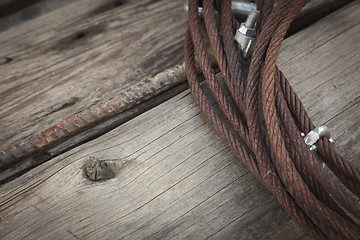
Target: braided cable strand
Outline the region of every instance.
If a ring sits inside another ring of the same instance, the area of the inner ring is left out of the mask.
[[[307,133],[314,127],[304,107],[282,72],[277,68],[276,63],[282,41],[291,22],[309,0],[261,0],[257,1],[257,8],[261,13],[257,23],[257,41],[251,60],[247,76],[244,78],[245,68],[238,60],[238,55],[234,39],[234,33],[240,24],[231,14],[231,0],[203,0],[190,0],[189,5],[189,27],[185,39],[185,60],[187,77],[191,91],[206,119],[218,134],[229,146],[235,154],[254,175],[261,182],[270,190],[288,214],[309,236],[315,239],[360,239],[360,206],[357,199],[355,199],[325,171],[306,145],[300,135],[301,132]],[[323,137],[317,144],[319,153],[329,168],[348,189],[356,195],[360,197],[360,171],[340,156]],[[205,47],[204,34],[208,38],[225,84],[216,76]],[[206,81],[210,94],[204,91],[198,79],[195,60],[196,58]],[[198,17],[197,10],[199,6],[203,7],[203,20]],[[220,13],[220,24],[218,24],[214,16],[214,9]],[[219,109],[211,105],[210,97],[215,99]],[[226,89],[231,93],[226,96]]]
[[[185,58],[187,69],[188,78],[191,89],[194,95],[196,101],[200,107],[210,123],[215,129],[219,135],[228,140],[226,142],[230,143],[230,145],[235,153],[235,154],[240,155],[237,149],[232,147],[235,145],[233,143],[234,139],[236,140],[224,126],[226,126],[221,122],[220,122],[212,110],[209,104],[207,103],[206,98],[199,89],[196,84],[196,76],[194,71],[195,67],[190,67],[194,64],[191,60],[190,53],[187,46],[193,46],[188,43],[188,39],[185,43]],[[292,198],[282,186],[280,182],[275,178],[277,184],[273,184],[267,183],[267,187],[273,186],[273,192],[277,197],[279,201],[283,206],[296,221],[300,225],[312,236],[317,236],[317,238],[325,239],[322,234],[312,222],[307,217],[296,204]],[[193,6],[190,1],[189,8],[189,14],[190,22],[195,24],[198,22],[196,8],[197,10],[197,5]],[[274,170],[266,172],[266,170],[262,169],[262,175],[266,175],[270,176],[274,174],[268,174],[275,171]],[[256,174],[259,180],[261,175]],[[194,37],[199,37],[196,33]],[[195,44],[198,41],[193,40]],[[193,26],[190,24],[190,28]]]
[[[301,202],[304,208],[310,213],[314,213],[313,217],[324,223],[330,228],[343,237],[350,238],[360,232],[356,231],[356,226],[351,222],[337,215],[315,197],[299,174],[285,146],[286,144],[281,135],[278,117],[276,114],[274,89],[275,77],[276,61],[282,41],[287,29],[306,1],[298,1],[296,4],[292,5],[285,15],[275,31],[268,48],[262,73],[263,108],[267,130],[271,143],[282,168],[281,171],[286,173],[280,176],[284,184],[288,186],[287,188],[292,190],[292,194],[297,201]],[[309,160],[310,168],[317,171],[313,175],[315,178],[324,177],[323,184],[332,195],[347,208],[351,208],[351,203],[358,207],[356,201],[351,202],[351,198],[335,183],[331,182],[329,177],[322,171],[321,166],[315,159],[311,154]],[[297,3],[301,8],[296,8]],[[330,218],[332,222],[327,222]]]
[[[280,84],[277,80],[276,85],[276,105],[277,111],[281,120],[281,124],[283,128],[281,129],[282,135],[286,138],[285,142],[287,142],[287,149],[292,159],[293,159],[297,169],[300,169],[299,173],[304,180],[309,186],[311,190],[319,200],[328,205],[331,209],[335,211],[343,217],[347,218],[348,220],[353,221],[346,214],[331,197],[329,193],[325,191],[320,182],[316,179],[311,177],[313,175],[309,171],[311,170],[307,164],[303,164],[300,153],[311,154],[307,149],[307,146],[304,146],[302,139],[294,138],[290,136],[296,136],[300,135],[300,134],[296,126],[295,121],[292,117],[287,105],[282,104],[280,103],[285,101],[284,97],[280,89]],[[277,73],[279,78],[284,77],[281,72],[277,70],[276,75]]]
[[[193,44],[191,41],[191,34],[188,29],[185,40],[185,54],[186,70],[190,88],[194,96],[196,102],[199,106],[208,121],[219,135],[231,148],[235,155],[239,157],[248,169],[253,172],[260,182],[261,180],[261,176],[257,167],[255,160],[247,150],[226,127],[212,109],[210,104],[204,93],[202,91],[200,85],[197,80],[197,75],[195,69],[195,62],[193,54]],[[278,195],[279,195],[279,201],[282,205],[302,228],[311,236],[318,239],[326,239],[321,232],[302,211],[296,204],[294,201],[284,188],[280,188]],[[193,14],[191,5],[189,5],[189,15]],[[194,15],[197,15],[196,11]]]
[[[360,198],[360,171],[355,167],[351,164],[342,158],[331,146],[328,141],[323,139],[318,140],[317,146],[318,151],[326,165],[330,168],[343,184],[351,190],[355,194]],[[280,75],[279,80],[280,80],[281,90],[289,109],[294,117],[294,119],[300,131],[306,133],[315,128],[315,127],[308,115],[302,103],[296,94],[291,87],[288,81],[285,77],[281,71],[278,70]]]

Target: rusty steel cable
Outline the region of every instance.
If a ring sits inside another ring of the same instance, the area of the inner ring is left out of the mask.
[[[185,39],[185,57],[187,78],[195,100],[204,114],[207,120],[249,170],[268,188],[291,217],[310,237],[317,239],[359,239],[359,231],[360,208],[357,199],[351,195],[322,168],[321,164],[308,149],[299,133],[308,133],[315,128],[304,107],[282,72],[275,65],[280,46],[289,25],[308,0],[281,0],[277,1],[261,0],[257,1],[257,8],[261,13],[256,23],[257,41],[249,66],[239,61],[238,51],[233,37],[240,24],[231,13],[231,0],[189,1],[189,27]],[[144,100],[149,98],[185,79],[182,65],[160,74],[152,79],[143,81],[136,85],[107,100],[82,111],[70,117],[66,120],[25,139],[0,152],[0,169],[1,177],[5,178],[17,171],[21,171],[38,163],[36,159],[29,163],[28,159],[89,128],[112,117]],[[360,171],[336,152],[324,136],[316,144],[319,157],[349,191],[360,198]],[[222,75],[222,79],[217,76],[209,55],[214,55]],[[199,83],[196,59],[206,80],[206,84]],[[199,18],[196,8],[201,5],[203,9],[203,19]],[[208,52],[205,43],[208,39],[213,52]],[[214,10],[220,14],[220,24],[214,16]],[[212,104],[215,99],[218,108]],[[206,86],[211,92],[206,92]]]
[[[265,0],[257,1],[257,9],[261,12],[256,24],[257,40],[249,65],[239,60],[239,54],[234,38],[235,33],[240,24],[231,14],[231,0],[203,0],[205,1],[191,0],[189,4],[189,25],[185,40],[185,60],[186,72],[190,88],[195,100],[207,120],[217,133],[230,147],[235,154],[254,175],[261,182],[269,189],[294,221],[313,239],[360,239],[360,206],[356,197],[360,195],[360,175],[358,169],[339,155],[324,136],[316,144],[319,157],[340,181],[335,180],[310,150],[300,133],[308,133],[315,128],[304,107],[284,75],[276,65],[277,58],[282,41],[292,21],[309,0],[281,0],[277,1]],[[217,75],[210,61],[210,54],[214,55],[222,76]],[[196,68],[197,63],[201,69],[206,83],[200,83]],[[212,53],[207,51],[206,41],[210,42]],[[220,24],[214,16],[214,10],[218,11]],[[202,18],[198,14],[198,6],[203,8]],[[215,101],[216,105],[211,104]]]

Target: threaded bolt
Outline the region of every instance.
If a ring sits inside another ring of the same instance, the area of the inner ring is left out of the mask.
[[[245,26],[249,28],[254,28],[256,21],[260,13],[260,12],[254,9],[252,9],[249,14],[245,22]]]

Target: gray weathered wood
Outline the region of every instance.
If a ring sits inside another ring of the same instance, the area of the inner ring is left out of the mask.
[[[311,0],[302,10],[297,18],[291,25],[287,33],[287,35],[291,35],[308,26],[322,18],[332,12],[353,1],[354,0]]]
[[[10,14],[13,12],[25,7],[32,4],[39,0],[0,0],[0,17]]]
[[[1,126],[0,149],[6,148],[16,141],[61,121],[98,101],[117,94],[120,90],[125,89],[137,82],[155,75],[177,64],[182,63],[183,57],[183,37],[186,26],[186,14],[182,9],[182,1],[117,1],[79,0],[51,12],[0,33],[0,82],[1,86],[0,95],[0,122]]]
[[[52,11],[64,6],[69,3],[74,2],[74,0],[43,0],[39,1],[33,1],[33,3],[29,6],[1,18],[0,21],[0,31],[3,31],[9,28],[17,25],[22,24],[25,22],[38,17],[42,15],[47,14]]]
[[[6,239],[174,239],[305,239],[305,235],[290,219],[267,190],[251,175],[207,125],[188,91],[186,91],[102,136],[61,155],[0,187],[0,238]],[[360,115],[360,87],[358,82],[360,58],[360,1],[348,7],[342,9],[285,41],[279,61],[280,67],[289,78],[316,124],[327,124],[332,130],[338,151],[359,167],[360,139],[359,119]],[[83,166],[90,157],[104,160],[114,169],[115,177],[104,182],[93,182],[85,177]]]
[[[0,112],[0,150],[4,149],[26,137],[59,122],[99,101],[107,98],[135,83],[182,62],[182,42],[186,24],[186,14],[183,10],[183,1],[151,1],[147,0],[137,1],[105,0],[100,1],[92,0],[48,0],[42,1],[0,20],[0,53],[0,104],[2,108]],[[313,0],[304,10],[296,22],[296,30],[352,0]]]

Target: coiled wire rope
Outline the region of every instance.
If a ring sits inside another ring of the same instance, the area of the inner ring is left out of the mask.
[[[284,75],[276,65],[280,47],[289,26],[296,16],[310,0],[260,0],[256,2],[260,15],[256,23],[257,41],[248,68],[240,60],[234,36],[240,24],[231,13],[231,1],[200,0],[189,0],[189,25],[185,38],[185,63],[188,82],[194,98],[207,120],[217,133],[230,147],[235,154],[254,175],[271,192],[294,221],[313,239],[360,239],[360,206],[356,197],[360,197],[360,171],[336,152],[325,137],[320,138],[316,145],[319,156],[329,170],[323,168],[321,163],[310,151],[300,133],[308,133],[315,128],[304,107]],[[217,76],[205,46],[208,39],[222,76],[224,84]],[[196,70],[197,63],[199,65],[211,94],[206,94]],[[211,97],[215,100],[221,114],[211,105]],[[214,13],[215,9],[220,14],[220,24],[215,18]],[[198,6],[203,8],[203,18],[198,16]],[[330,176],[329,171],[333,172],[343,185]]]

